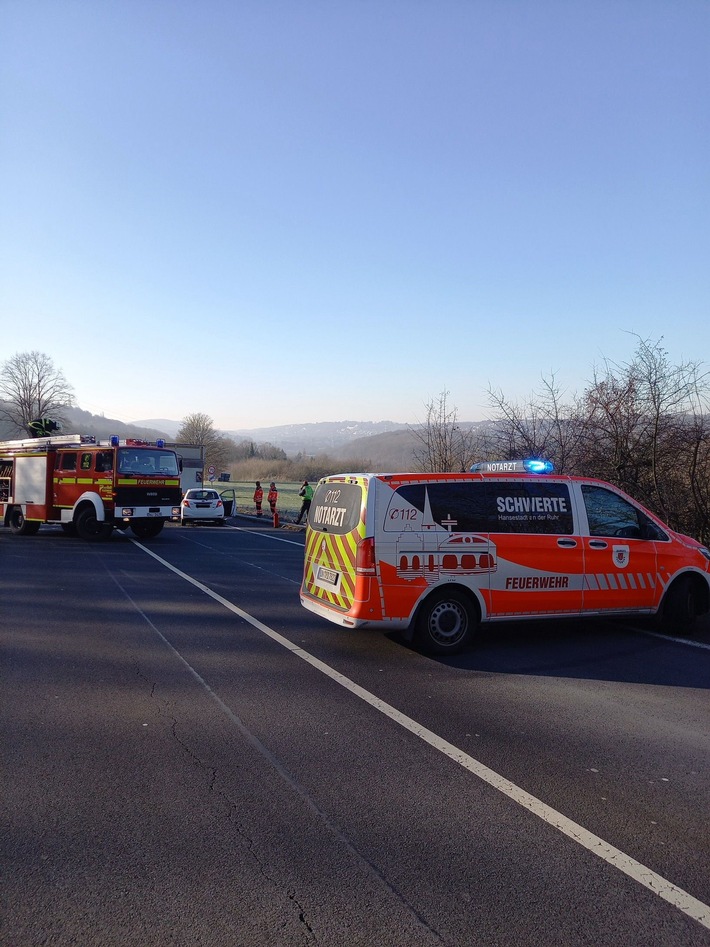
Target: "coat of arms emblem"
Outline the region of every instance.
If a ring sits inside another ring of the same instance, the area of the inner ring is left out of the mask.
[[[624,545],[622,546],[613,546],[613,550],[612,555],[614,564],[619,568],[623,568],[627,566],[629,561],[629,545]]]

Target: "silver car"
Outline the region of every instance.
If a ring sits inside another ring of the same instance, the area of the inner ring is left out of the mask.
[[[225,514],[223,502],[218,492],[212,489],[192,488],[186,492],[181,503],[181,524],[204,522],[213,522],[223,526]]]

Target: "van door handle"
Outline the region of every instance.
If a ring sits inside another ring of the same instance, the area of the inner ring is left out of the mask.
[[[590,540],[589,547],[595,549],[604,549],[608,548],[608,544],[604,541],[598,540]]]
[[[573,548],[577,546],[577,541],[573,539],[557,539],[557,545],[561,547],[566,547]]]

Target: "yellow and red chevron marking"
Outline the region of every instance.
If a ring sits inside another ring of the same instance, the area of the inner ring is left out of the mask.
[[[306,547],[306,560],[308,564],[305,580],[306,591],[312,596],[330,605],[348,611],[352,606],[355,594],[356,576],[355,566],[357,547],[361,533],[364,529],[364,524],[361,520],[355,529],[344,535],[339,535],[311,530],[307,530]],[[325,566],[341,573],[341,583],[337,593],[314,584],[314,572],[321,565]]]

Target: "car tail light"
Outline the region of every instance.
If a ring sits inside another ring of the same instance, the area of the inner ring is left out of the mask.
[[[376,571],[375,548],[374,537],[364,538],[358,545],[356,553],[356,573],[363,575],[374,575]]]
[[[216,506],[217,504],[217,508],[219,508],[223,506],[223,504],[221,500],[218,500]]]

